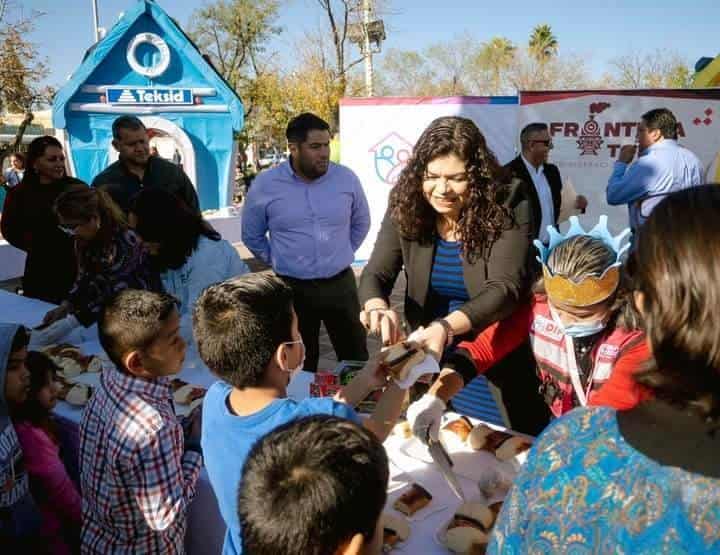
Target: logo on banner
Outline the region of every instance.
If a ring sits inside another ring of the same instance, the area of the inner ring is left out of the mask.
[[[108,87],[106,93],[107,103],[113,104],[178,105],[189,105],[193,103],[192,89],[168,88],[147,88],[125,87]]]
[[[403,168],[411,156],[413,145],[395,132],[391,132],[368,150],[373,156],[375,173],[380,180],[389,185],[394,185],[398,178]]]
[[[584,124],[579,139],[577,140],[578,148],[581,151],[579,156],[589,155],[593,155],[597,156],[600,149],[604,141],[601,137],[600,126],[595,120],[595,116],[611,106],[610,103],[600,102],[590,104],[589,109],[589,118]]]
[[[693,120],[693,124],[696,126],[702,125],[709,126],[713,121],[711,117],[713,113],[712,108],[708,108],[703,112],[704,118],[698,116]]]
[[[606,114],[602,122],[597,121],[597,116],[612,106],[609,102],[594,102],[589,105],[589,113],[588,118],[583,125],[576,121],[549,121],[549,130],[551,137],[557,142],[558,137],[572,138],[580,152],[579,156],[600,156],[604,158],[604,154],[608,154],[611,159],[616,158],[623,144],[627,144],[629,139],[636,140],[638,121],[619,121]],[[700,117],[693,118],[693,123],[696,127],[701,126],[707,126],[712,125],[714,112],[712,108],[706,108]],[[564,167],[593,167],[597,165],[604,167],[608,164],[604,159],[599,161],[585,159],[577,162],[565,162]],[[677,132],[679,138],[686,138],[685,128],[682,121],[678,121]]]

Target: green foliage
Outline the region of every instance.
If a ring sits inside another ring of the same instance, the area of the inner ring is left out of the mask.
[[[33,11],[29,17],[23,17],[21,10],[13,10],[7,0],[0,0],[0,124],[2,113],[13,112],[23,114],[23,119],[17,129],[14,141],[0,149],[0,166],[6,155],[18,149],[27,126],[32,123],[34,110],[50,102],[54,92],[52,88],[40,84],[49,74],[48,66],[39,55],[35,44],[27,40],[34,28],[34,23],[42,14]]]
[[[558,41],[553,33],[550,25],[546,24],[541,24],[534,27],[528,43],[530,53],[538,62],[542,63],[546,62],[558,54],[559,46]]]

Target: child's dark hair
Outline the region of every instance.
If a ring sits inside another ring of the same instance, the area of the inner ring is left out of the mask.
[[[254,445],[245,463],[239,490],[238,505],[245,552],[255,555],[332,555],[344,543],[360,532],[368,544],[372,539],[387,496],[388,460],[383,446],[374,435],[351,421],[325,415],[315,415],[291,422],[274,430]]]
[[[114,296],[103,308],[98,325],[98,332],[100,343],[110,359],[120,370],[124,369],[123,356],[132,351],[142,351],[148,348],[157,337],[162,327],[174,310],[178,308],[178,300],[169,294],[140,290],[126,289]]]
[[[267,366],[279,346],[284,342],[292,341],[292,321],[293,315],[292,290],[280,278],[268,272],[262,272],[245,275],[208,287],[197,300],[193,316],[194,335],[201,358],[213,373],[236,388],[254,387],[261,383]]]
[[[13,338],[10,351],[12,352],[16,352],[28,346],[30,338],[30,335],[28,331],[24,326],[20,325]]]
[[[200,237],[204,236],[214,241],[220,240],[221,236],[202,216],[188,207],[184,201],[175,195],[161,189],[144,189],[133,198],[130,211],[136,218],[135,231],[145,242],[155,242],[160,244],[160,253],[151,258],[160,272],[170,269],[177,269],[184,265],[188,258],[197,247]]]
[[[46,354],[42,352],[30,351],[27,355],[25,363],[30,375],[30,386],[26,400],[12,416],[19,421],[27,421],[34,425],[45,428],[51,435],[55,435],[55,427],[51,425],[48,412],[37,400],[37,394],[44,387],[56,379],[57,374],[60,370],[57,364]]]

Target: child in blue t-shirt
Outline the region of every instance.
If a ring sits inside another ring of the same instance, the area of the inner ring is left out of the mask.
[[[203,402],[202,427],[202,447],[206,468],[228,530],[224,541],[223,554],[234,555],[242,552],[237,496],[243,465],[250,450],[257,440],[281,425],[302,417],[317,414],[328,414],[361,423],[353,407],[363,400],[370,392],[388,383],[384,370],[372,362],[333,398],[310,398],[300,401],[288,399],[286,389],[293,375],[303,368],[305,350],[298,328],[298,320],[293,307],[292,291],[281,279],[269,273],[256,273],[242,276],[208,287],[197,301],[194,314],[194,333],[201,358],[214,374],[221,379],[210,387]],[[379,401],[373,414],[362,423],[382,441],[386,438],[400,414],[405,391],[391,381]]]

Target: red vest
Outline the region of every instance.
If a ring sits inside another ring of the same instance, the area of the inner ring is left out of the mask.
[[[552,412],[556,417],[564,414],[580,404],[572,384],[568,349],[564,332],[553,319],[547,301],[536,297],[535,306],[533,310],[534,316],[530,331],[530,338],[534,355],[536,360],[543,391]],[[626,348],[636,345],[638,340],[644,340],[643,332],[638,330],[627,330],[623,328],[608,328],[599,337],[590,354],[593,364],[586,392],[588,400],[608,380],[616,362]]]

